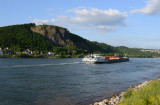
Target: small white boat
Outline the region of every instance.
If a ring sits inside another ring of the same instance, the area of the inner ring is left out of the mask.
[[[89,55],[83,58],[82,61],[84,62],[97,63],[102,63],[106,62],[105,57],[100,54],[93,54]]]

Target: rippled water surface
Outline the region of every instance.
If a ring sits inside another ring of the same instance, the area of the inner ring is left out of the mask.
[[[81,62],[81,59],[74,59],[76,58],[70,59],[40,59],[42,58],[36,59],[14,59],[6,58],[4,59],[0,58],[0,105],[60,105],[87,105],[92,103],[98,100],[109,97],[111,93],[117,93],[124,90],[128,87],[142,82],[148,80],[154,79],[160,76],[160,58],[137,58],[133,59],[131,58],[129,62],[125,62],[109,64],[85,64]]]

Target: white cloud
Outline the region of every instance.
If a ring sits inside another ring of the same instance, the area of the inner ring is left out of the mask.
[[[99,30],[103,32],[109,31],[113,31],[116,30],[115,27],[107,26],[102,26],[100,25],[96,27],[96,30],[99,31]]]
[[[151,15],[159,14],[160,12],[160,0],[150,0],[146,2],[146,7],[145,7],[141,9],[136,9],[131,11],[131,13],[140,13],[144,14]]]
[[[85,25],[101,25],[114,26],[118,26],[125,25],[123,21],[126,18],[127,14],[125,13],[120,12],[117,10],[110,9],[108,10],[101,10],[93,8],[94,9],[87,10],[89,9],[84,9],[78,10],[80,9],[76,9],[70,12],[73,12],[75,15],[75,17],[72,17],[68,18],[68,21],[74,24]]]
[[[36,25],[49,24],[54,24],[55,20],[56,19],[47,20],[35,19],[36,20],[32,20],[32,22],[38,24]]]
[[[32,19],[34,17],[30,16],[29,15],[28,19]]]
[[[83,8],[79,8],[66,11],[73,14],[70,16],[58,16],[52,20],[43,20],[37,19],[32,21],[36,23],[37,24],[41,24],[45,23],[46,24],[50,24],[59,25],[72,28],[75,27],[86,29],[93,29],[101,31],[106,31],[106,32],[115,30],[117,26],[125,26],[124,20],[126,19],[127,15],[127,13],[118,11],[118,10],[111,9],[107,10],[102,10],[94,8],[87,9]]]

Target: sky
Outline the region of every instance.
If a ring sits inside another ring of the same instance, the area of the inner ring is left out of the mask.
[[[53,25],[57,25],[66,28],[71,32],[89,40],[94,41],[102,42],[114,46],[126,46],[132,48],[158,49],[160,49],[160,8],[160,0],[0,0],[0,27],[11,25],[29,23],[36,23],[36,25],[44,24]]]

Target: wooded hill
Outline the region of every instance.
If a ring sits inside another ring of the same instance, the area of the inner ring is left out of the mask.
[[[159,54],[154,53],[150,53],[142,52],[139,50],[132,49],[125,47],[115,47],[108,45],[104,43],[93,42],[83,38],[75,34],[71,33],[65,28],[59,27],[60,26],[42,25],[37,26],[33,23],[31,23],[29,24],[14,25],[10,26],[0,27],[0,47],[4,48],[7,47],[15,51],[22,51],[26,49],[29,49],[33,51],[37,50],[38,51],[53,51],[58,54],[65,55],[75,55],[80,54],[82,55],[90,53],[102,53],[108,55],[112,55],[116,54],[120,55],[127,54],[131,55],[136,56],[139,54],[141,55],[145,55],[147,57],[155,56],[159,56]]]

